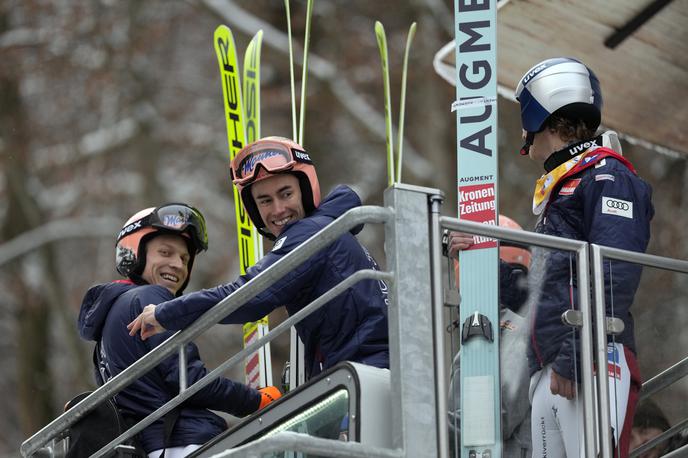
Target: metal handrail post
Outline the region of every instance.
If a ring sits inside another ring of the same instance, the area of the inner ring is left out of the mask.
[[[606,309],[603,259],[598,245],[591,244],[593,281],[595,332],[596,360],[598,370],[597,383],[598,408],[600,448],[602,458],[612,457],[611,422],[609,388],[609,381],[606,371],[607,359]]]
[[[187,361],[185,349],[185,343],[179,346],[179,391],[180,393],[186,390],[188,385],[187,376]]]
[[[590,301],[589,258],[588,246],[586,242],[576,253],[579,308],[582,314],[583,324],[580,330],[581,354],[581,359],[580,363],[582,378],[581,388],[583,397],[583,411],[585,456],[597,457],[596,444],[596,434],[597,414],[595,403],[593,363],[592,313]],[[603,316],[602,329],[604,329],[605,323]]]
[[[437,417],[439,454],[440,458],[447,458],[449,449],[447,415],[447,389],[445,369],[444,329],[443,324],[444,301],[442,283],[442,270],[441,261],[442,255],[441,228],[439,222],[441,205],[443,200],[441,195],[430,195],[429,199],[430,203],[430,247],[432,294],[433,321],[435,354]]]
[[[430,231],[429,196],[442,194],[439,190],[401,184],[396,184],[384,191],[384,204],[394,209],[394,217],[391,224],[385,224],[385,251],[388,269],[394,273],[396,279],[404,279],[394,283],[390,289],[389,324],[389,350],[391,379],[395,381],[391,384],[392,447],[403,450],[404,456],[432,458],[439,455],[437,396],[446,396],[446,393],[436,393],[436,374],[434,353],[431,272],[429,235]]]

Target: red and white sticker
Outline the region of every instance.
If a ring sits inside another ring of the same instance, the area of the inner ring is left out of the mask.
[[[496,200],[494,183],[478,185],[462,186],[459,187],[459,211],[460,219],[487,224],[496,225],[495,216]],[[467,249],[473,249],[492,248],[497,246],[497,240],[490,238],[476,235],[474,238],[474,245]]]
[[[574,192],[577,186],[580,184],[581,180],[580,178],[576,179],[572,179],[566,182],[561,188],[559,192],[559,195],[573,195]]]

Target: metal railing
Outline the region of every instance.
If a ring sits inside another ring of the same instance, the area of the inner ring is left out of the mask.
[[[688,261],[680,260],[641,253],[627,251],[609,247],[591,244],[590,249],[593,262],[594,293],[596,308],[595,324],[600,323],[605,319],[604,259],[630,262],[644,266],[688,274]],[[608,382],[608,377],[597,377],[597,391],[599,395],[600,427],[599,433],[601,440],[603,457],[612,456],[612,443],[611,439]],[[688,373],[688,357],[681,362],[672,367],[645,383],[641,392],[641,399],[669,386]],[[644,444],[630,455],[637,456],[682,430],[688,423],[687,418],[658,437]],[[595,341],[598,349],[597,360],[606,361],[606,348],[607,336],[602,326],[596,326]]]
[[[582,388],[584,412],[584,445],[587,456],[597,456],[596,437],[600,438],[601,448],[599,456],[613,458],[610,421],[608,377],[593,377],[593,363],[607,364],[607,322],[605,302],[604,272],[603,261],[607,259],[630,262],[644,266],[657,268],[682,273],[688,273],[688,261],[635,252],[574,240],[460,220],[441,216],[440,221],[442,228],[533,246],[569,251],[576,253],[579,307],[582,314],[581,339]],[[640,399],[650,396],[688,375],[688,357],[644,383]],[[631,456],[637,456],[679,432],[688,425],[686,418],[658,437],[638,448]],[[592,268],[593,290],[592,308],[589,296],[590,286],[588,267]],[[593,341],[592,329],[596,329]],[[597,353],[593,355],[593,348],[597,348]],[[595,382],[598,395],[595,398]]]
[[[389,336],[391,387],[392,448],[385,449],[314,438],[306,438],[294,433],[284,433],[253,443],[257,450],[291,450],[312,451],[325,456],[391,456],[447,456],[447,413],[443,339],[440,333],[444,333],[440,232],[444,228],[526,245],[567,251],[575,254],[579,307],[581,314],[582,401],[584,412],[583,441],[586,456],[597,456],[597,440],[601,443],[601,457],[611,458],[609,402],[606,377],[593,378],[593,362],[600,361],[606,365],[606,326],[596,325],[605,322],[603,258],[607,258],[680,272],[688,274],[688,262],[594,245],[585,242],[439,216],[442,193],[438,190],[398,184],[385,191],[385,207],[360,207],[349,211],[208,311],[186,329],[177,333],[96,391],[87,398],[43,428],[22,444],[21,453],[26,457],[46,450],[46,445],[102,402],[118,393],[135,380],[278,280],[298,265],[357,225],[365,223],[383,223],[385,228],[385,251],[388,272],[364,270],[354,274],[273,329],[268,334],[231,357],[193,385],[186,387],[185,377],[180,377],[180,394],[97,452],[96,457],[110,453],[115,445],[131,437],[187,399],[226,370],[358,281],[365,279],[380,279],[390,282]],[[688,358],[645,383],[642,396],[647,396],[671,384],[688,373]],[[184,356],[180,355],[180,369],[185,366]],[[240,448],[250,454],[251,444]]]
[[[581,328],[581,364],[584,419],[584,436],[585,456],[596,456],[594,439],[596,430],[595,413],[595,406],[593,394],[593,356],[591,322],[592,324],[592,310],[589,296],[590,284],[588,273],[589,267],[589,258],[588,243],[581,241],[540,234],[473,222],[459,220],[455,218],[441,217],[440,224],[444,228],[532,246],[562,250],[574,253],[577,260],[578,302],[584,324]]]

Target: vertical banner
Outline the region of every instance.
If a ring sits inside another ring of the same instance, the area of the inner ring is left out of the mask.
[[[486,224],[496,224],[498,212],[497,102],[496,35],[497,0],[486,0],[482,3],[471,0],[455,0],[456,98],[451,110],[456,111],[457,131],[457,166],[458,218]],[[462,325],[460,368],[461,382],[461,457],[502,457],[499,356],[498,250],[497,241],[476,235],[471,249],[460,252],[460,321]]]

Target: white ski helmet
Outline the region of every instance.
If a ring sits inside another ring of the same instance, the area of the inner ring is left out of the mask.
[[[156,235],[165,234],[178,234],[186,239],[190,254],[187,279],[176,294],[180,295],[188,284],[191,274],[195,255],[208,248],[208,240],[205,221],[200,211],[188,205],[181,203],[170,203],[157,207],[152,207],[139,211],[127,220],[117,237],[116,248],[116,268],[121,275],[129,278],[138,284],[142,282],[141,276],[144,270],[146,261],[145,252],[145,244]]]
[[[236,186],[248,215],[258,231],[263,235],[273,240],[275,236],[264,229],[266,225],[259,212],[250,190],[251,184],[281,173],[290,173],[297,177],[299,182],[304,210],[307,215],[319,206],[321,199],[319,183],[315,168],[309,154],[297,143],[284,137],[270,136],[258,140],[246,146],[238,152],[232,161],[230,171],[233,182]]]
[[[592,130],[596,130],[601,121],[602,97],[599,81],[592,70],[576,59],[565,57],[558,57],[545,60],[537,64],[524,74],[518,84],[515,95],[520,104],[522,126],[532,140],[532,136],[543,129],[546,121],[552,114],[556,113],[571,119],[580,119]]]

